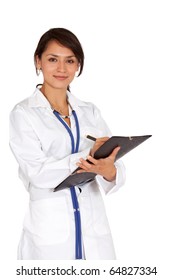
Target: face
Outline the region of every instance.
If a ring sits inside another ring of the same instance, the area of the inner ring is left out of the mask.
[[[40,60],[37,56],[36,61],[36,65],[37,69],[41,69],[43,74],[44,81],[44,85],[49,87],[53,89],[62,89],[66,90],[68,86],[72,81],[74,78],[75,74],[78,70],[79,68],[79,64],[77,59],[74,54],[70,49],[63,46],[59,44],[55,41],[50,41],[46,49],[42,54],[42,55]]]

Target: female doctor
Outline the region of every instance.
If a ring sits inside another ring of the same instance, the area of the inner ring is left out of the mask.
[[[63,28],[55,28],[49,30],[41,37],[35,52],[34,57],[37,75],[41,70],[43,77],[43,84],[37,87],[32,95],[16,105],[10,115],[10,146],[19,166],[19,176],[23,182],[30,196],[29,206],[24,219],[23,230],[18,248],[18,259],[28,260],[39,259],[46,259],[50,260],[57,259],[65,260],[70,259],[96,259],[115,259],[114,247],[101,193],[101,189],[105,194],[115,192],[124,182],[125,177],[123,164],[119,161],[114,162],[119,149],[115,149],[109,157],[97,160],[93,158],[94,151],[105,142],[111,134],[97,107],[91,103],[81,101],[71,94],[69,86],[76,74],[80,75],[83,69],[84,61],[84,54],[80,42],[72,32]],[[77,172],[92,172],[97,174],[93,181],[54,192],[54,188],[78,167],[82,168]],[[97,139],[95,143],[86,137],[87,134],[94,135]]]

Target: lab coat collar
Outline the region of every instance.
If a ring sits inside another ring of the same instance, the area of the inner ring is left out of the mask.
[[[34,92],[30,97],[28,101],[28,106],[31,107],[38,107],[51,108],[50,104],[46,98],[39,89],[40,88],[36,88]]]
[[[28,106],[31,107],[38,107],[51,108],[51,106],[47,99],[46,98],[39,89],[40,88],[36,88],[33,95],[29,98],[29,101]],[[77,98],[72,94],[68,91],[67,90],[67,94],[69,102],[71,106],[74,110],[81,106],[89,106],[87,102],[84,102]]]

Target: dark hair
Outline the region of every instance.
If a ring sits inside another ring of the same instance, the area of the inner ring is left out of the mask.
[[[62,45],[72,50],[72,51],[76,57],[80,65],[80,70],[78,76],[80,76],[83,70],[84,62],[84,53],[81,44],[76,36],[70,31],[64,28],[53,28],[49,30],[42,35],[39,41],[36,49],[34,55],[34,61],[36,66],[36,57],[38,56],[39,59],[41,59],[42,53],[46,50],[47,46],[50,41],[56,41]]]

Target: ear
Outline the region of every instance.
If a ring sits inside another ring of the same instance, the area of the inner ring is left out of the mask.
[[[38,54],[35,59],[35,63],[36,69],[41,69],[41,61],[38,56]]]
[[[80,71],[80,65],[79,62],[76,68],[76,74],[77,76]]]

